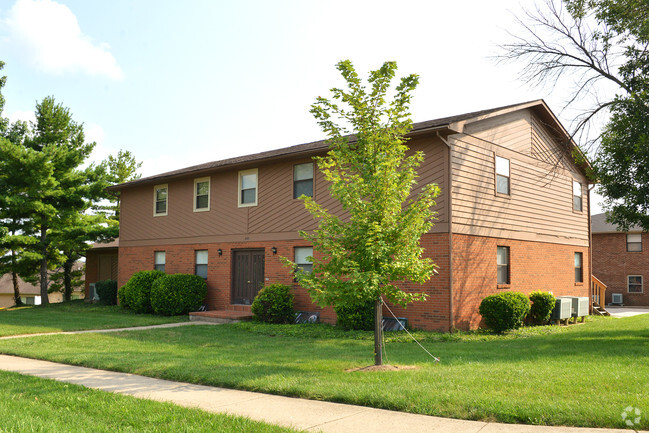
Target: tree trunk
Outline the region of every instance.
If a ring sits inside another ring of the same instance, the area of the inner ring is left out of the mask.
[[[47,247],[46,239],[47,226],[44,220],[45,219],[43,216],[41,223],[40,237],[41,251],[42,256],[40,264],[40,284],[41,304],[45,305],[49,304],[48,291]]]
[[[375,314],[374,344],[374,355],[375,365],[383,365],[383,359],[382,342],[383,338],[382,323],[382,302],[380,296],[375,302],[374,310]]]
[[[63,274],[64,284],[64,293],[63,291],[65,301],[70,301],[73,289],[72,286],[72,280],[71,276],[72,268],[75,261],[69,258],[65,262],[63,266],[64,276]]]
[[[14,305],[22,307],[23,303],[21,299],[18,281],[18,276],[16,270],[16,261],[15,252],[12,248],[11,252],[12,270],[12,278],[14,293]]]

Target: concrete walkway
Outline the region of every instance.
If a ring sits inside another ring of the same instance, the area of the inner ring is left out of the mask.
[[[626,317],[630,317],[643,314],[649,314],[649,308],[645,307],[623,307],[609,306],[605,309],[612,315],[610,316],[621,318]]]
[[[106,333],[128,331],[136,331],[161,328],[168,328],[192,325],[212,325],[212,323],[204,322],[177,322],[175,323],[171,323],[156,325],[152,325],[133,327],[121,328],[99,329],[90,330],[72,331],[51,332],[43,333],[23,334],[0,337],[0,340],[7,339],[26,338],[31,337],[55,335],[67,335],[91,333]]]
[[[188,384],[144,377],[130,374],[111,372],[4,355],[0,355],[0,369],[84,386],[105,391],[129,395],[139,398],[170,402],[183,406],[197,408],[211,412],[243,416],[263,422],[315,432],[320,431],[328,433],[375,433],[398,432],[421,433],[627,433],[632,430],[625,430],[515,425],[450,419],[376,409],[358,406],[277,396],[251,392]]]

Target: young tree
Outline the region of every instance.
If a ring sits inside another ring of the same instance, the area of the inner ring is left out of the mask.
[[[320,221],[318,227],[313,233],[299,232],[302,237],[312,243],[316,254],[313,258],[313,273],[306,273],[297,268],[297,279],[309,292],[314,302],[320,305],[342,305],[351,306],[370,301],[375,302],[375,365],[382,365],[382,297],[404,306],[411,302],[425,299],[426,295],[403,290],[394,281],[426,282],[436,271],[437,266],[429,258],[422,258],[423,249],[419,243],[420,237],[431,229],[435,213],[431,209],[440,190],[436,184],[426,185],[417,196],[411,195],[418,176],[416,170],[423,160],[421,151],[407,156],[406,135],[412,127],[409,110],[411,93],[419,82],[416,75],[405,76],[396,87],[393,99],[388,99],[397,66],[395,62],[385,62],[380,69],[371,72],[368,81],[371,87],[367,90],[350,61],[341,61],[336,65],[347,84],[347,89],[332,88],[333,100],[319,97],[310,109],[328,138],[330,149],[327,156],[316,158],[319,168],[330,185],[329,191],[341,204],[346,216],[333,214],[309,197],[302,197],[309,212]]]
[[[649,231],[649,194],[649,178],[645,176],[649,155],[646,150],[646,126],[649,122],[649,3],[645,0],[567,0],[561,2],[546,0],[544,4],[526,15],[519,21],[523,31],[512,34],[513,42],[503,45],[505,59],[521,60],[525,64],[522,75],[528,81],[553,85],[558,80],[571,80],[574,84],[573,93],[568,97],[567,106],[586,101],[588,105],[575,119],[572,134],[577,137],[587,137],[591,120],[600,113],[610,114],[610,118],[601,134],[597,134],[588,145],[595,154],[593,177],[600,182],[599,190],[606,198],[605,208],[609,211],[611,221],[624,228],[637,223]],[[613,89],[609,96],[602,96],[606,89]]]

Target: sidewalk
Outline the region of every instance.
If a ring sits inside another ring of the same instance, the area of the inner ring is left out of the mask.
[[[183,406],[198,408],[206,411],[247,417],[251,419],[313,432],[340,433],[383,433],[392,431],[415,433],[627,433],[633,430],[627,430],[515,425],[450,419],[376,409],[366,407],[286,397],[175,382],[122,373],[112,372],[11,356],[0,355],[0,369],[84,386],[105,391],[129,395],[139,398],[170,402]]]

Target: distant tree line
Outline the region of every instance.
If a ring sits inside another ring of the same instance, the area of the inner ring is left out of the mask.
[[[122,151],[99,164],[87,163],[96,143],[86,141],[83,124],[74,121],[70,110],[49,96],[36,105],[35,122],[11,121],[3,116],[5,100],[1,92],[6,82],[6,75],[0,78],[0,275],[10,274],[13,282],[15,305],[21,305],[18,277],[26,281],[40,284],[41,303],[48,304],[48,292],[61,291],[65,300],[70,300],[74,287],[81,284],[81,271],[73,268],[74,263],[81,258],[92,243],[109,240],[118,236],[119,214],[119,196],[106,192],[106,186],[139,178],[137,171],[141,165],[129,151]],[[4,62],[0,62],[0,71],[4,66]]]

